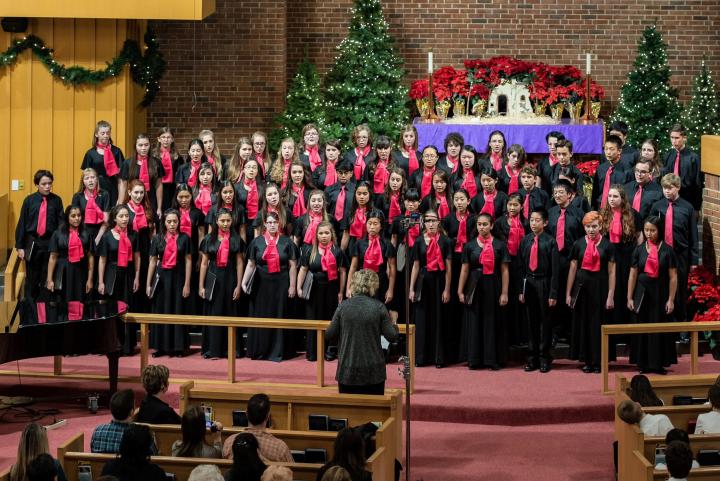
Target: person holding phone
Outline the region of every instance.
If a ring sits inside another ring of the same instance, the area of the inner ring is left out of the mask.
[[[181,423],[181,427],[183,438],[174,442],[171,449],[172,456],[181,457],[222,458],[222,452],[221,433],[224,426],[219,422],[213,422],[211,419],[208,427],[208,425],[205,408],[200,406],[190,406],[183,414]],[[210,436],[205,436],[209,428],[211,432]]]

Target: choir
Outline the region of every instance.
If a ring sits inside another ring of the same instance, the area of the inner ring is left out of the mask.
[[[26,296],[77,301],[98,297],[126,302],[132,311],[176,314],[328,319],[349,292],[347,281],[358,269],[371,269],[380,275],[379,301],[416,324],[416,364],[442,366],[463,361],[471,369],[504,367],[508,345],[528,345],[527,371],[550,371],[555,338],[569,338],[571,358],[580,361],[584,372],[599,372],[601,325],[611,323],[685,320],[688,270],[698,264],[697,212],[701,187],[699,157],[686,146],[684,128],[675,125],[669,133],[674,149],[660,158],[655,140],[647,139],[638,151],[624,144],[627,126],[615,122],[605,140],[603,160],[594,179],[586,179],[572,162],[572,142],[557,131],[548,134],[548,156],[531,166],[521,144],[508,145],[502,131],[493,131],[482,155],[455,133],[447,135],[442,156],[434,145],[418,150],[417,131],[411,124],[402,129],[397,144],[363,124],[353,128],[353,148],[344,153],[338,140],[321,143],[318,126],[305,125],[300,143],[284,138],[273,161],[264,132],[239,139],[229,159],[221,154],[212,131],[203,130],[189,144],[185,156],[178,154],[172,129],[160,128],[154,148],[148,135],[137,135],[134,154],[127,158],[112,142],[110,124],[101,120],[95,128],[93,144],[83,160],[79,187],[67,209],[52,191],[53,173],[42,169],[34,176],[37,191],[25,198],[17,226],[15,247],[27,263]],[[304,343],[292,331],[247,329],[247,355],[253,359],[283,360],[305,350],[307,359],[333,358],[333,348],[317,354],[311,332]],[[670,336],[650,333],[633,340],[631,359],[645,372],[661,372],[677,360]],[[150,333],[155,356],[188,354],[189,336],[184,326],[156,326]],[[203,328],[202,355],[209,359],[228,356],[225,328]],[[135,350],[135,332],[128,328],[124,350],[128,355]],[[583,196],[585,181],[594,184],[591,202]],[[235,356],[246,355],[240,343]]]

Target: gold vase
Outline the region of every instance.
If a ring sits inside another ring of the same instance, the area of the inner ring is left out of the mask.
[[[438,117],[441,121],[447,119],[450,109],[451,105],[448,100],[445,100],[436,102],[436,113]]]
[[[465,115],[465,99],[461,98],[454,100],[453,109],[453,116],[461,116]]]
[[[553,119],[558,121],[561,120],[564,110],[564,104],[562,103],[557,103],[550,106],[551,114],[551,116]]]
[[[583,182],[583,193],[589,203],[592,202],[593,184],[592,179],[588,179],[591,181],[587,182]]]
[[[427,117],[429,105],[428,99],[427,98],[423,98],[421,99],[416,99],[416,104],[420,117],[423,118]]]
[[[601,108],[601,101],[592,101],[591,104],[591,112],[595,119],[599,118],[599,116]]]
[[[474,102],[472,109],[472,114],[476,116],[477,117],[481,117],[485,114],[487,106],[487,100],[483,99],[479,99]]]
[[[582,112],[583,100],[579,100],[573,103],[568,103],[566,106],[569,112],[571,120],[576,121],[581,118]]]
[[[536,101],[534,104],[534,111],[535,115],[540,116],[544,116],[547,108],[546,104],[542,101]]]

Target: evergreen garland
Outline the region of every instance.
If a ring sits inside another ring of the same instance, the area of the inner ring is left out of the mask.
[[[384,134],[396,139],[402,127],[408,120],[409,113],[406,107],[407,88],[403,83],[404,72],[402,59],[395,52],[393,46],[394,39],[388,34],[388,24],[384,18],[380,0],[354,0],[348,36],[338,46],[339,54],[325,79],[326,115],[332,131],[342,133],[342,138],[347,139],[353,127],[362,123],[367,123],[375,135]]]
[[[702,60],[701,69],[694,79],[693,85],[692,98],[683,116],[683,123],[687,130],[688,138],[688,145],[694,150],[700,152],[701,136],[707,134],[716,134],[720,133],[720,109],[717,94],[716,85],[706,64],[706,60]]]
[[[0,53],[0,67],[7,67],[12,65],[17,61],[20,54],[27,50],[31,50],[34,54],[49,71],[53,77],[66,84],[74,86],[87,85],[98,85],[111,77],[115,77],[120,74],[125,65],[129,65],[133,81],[145,88],[145,94],[141,105],[145,107],[152,103],[160,87],[159,83],[166,70],[166,63],[159,49],[159,45],[152,29],[148,28],[144,37],[146,48],[143,55],[137,42],[129,39],[125,41],[119,54],[107,63],[107,68],[100,70],[93,70],[78,66],[67,67],[55,60],[53,50],[45,45],[44,41],[36,35],[30,34],[22,39],[16,39],[12,41],[10,47],[4,52]]]
[[[643,35],[638,45],[637,57],[634,64],[635,69],[628,74],[628,79],[621,89],[618,107],[612,117],[612,121],[625,121],[629,127],[628,142],[632,145],[638,146],[646,139],[656,139],[662,151],[670,148],[669,129],[679,121],[681,110],[676,89],[669,84],[671,74],[667,60],[666,45],[656,27],[654,25],[645,28]]]

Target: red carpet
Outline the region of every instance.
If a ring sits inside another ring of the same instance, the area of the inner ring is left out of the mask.
[[[519,364],[500,371],[470,371],[460,366],[439,369],[428,367],[416,370],[416,392],[411,399],[413,464],[412,478],[426,481],[503,480],[612,480],[612,397],[600,395],[600,376],[581,373],[576,363],[560,360],[549,374],[525,373]],[[68,419],[68,424],[50,433],[51,450],[74,433],[84,430],[88,442],[93,426],[110,418],[106,408],[95,415],[89,414],[83,403],[88,392],[106,389],[106,383],[82,381],[43,379],[24,377],[20,386],[16,376],[2,376],[0,380],[0,394],[5,395],[30,395],[40,397],[69,397],[66,401],[34,405],[35,410],[58,406],[62,412],[56,417]],[[314,381],[314,364],[300,358],[281,363],[241,360],[237,361],[238,379],[244,381],[297,383]],[[224,379],[226,362],[205,360],[195,354],[186,358],[159,358],[151,361],[168,365],[173,377]],[[26,419],[14,419],[6,412],[0,425],[0,469],[14,461],[18,437]],[[106,360],[98,355],[64,359],[64,373],[106,373]],[[51,370],[53,361],[49,358],[20,361],[21,370]],[[139,356],[121,359],[121,375],[137,375]],[[388,387],[401,387],[404,383],[397,373],[398,365],[388,365]],[[717,372],[717,365],[708,355],[700,359],[702,372]],[[687,373],[689,369],[688,357],[684,356],[670,373]],[[177,407],[179,386],[173,384],[168,401]],[[336,363],[327,363],[326,380],[332,382]],[[629,366],[620,364],[610,372],[635,371]],[[121,387],[133,387],[141,395],[141,386],[121,384]],[[5,370],[16,369],[15,363],[1,366]],[[42,422],[49,425],[53,417],[47,417]]]

